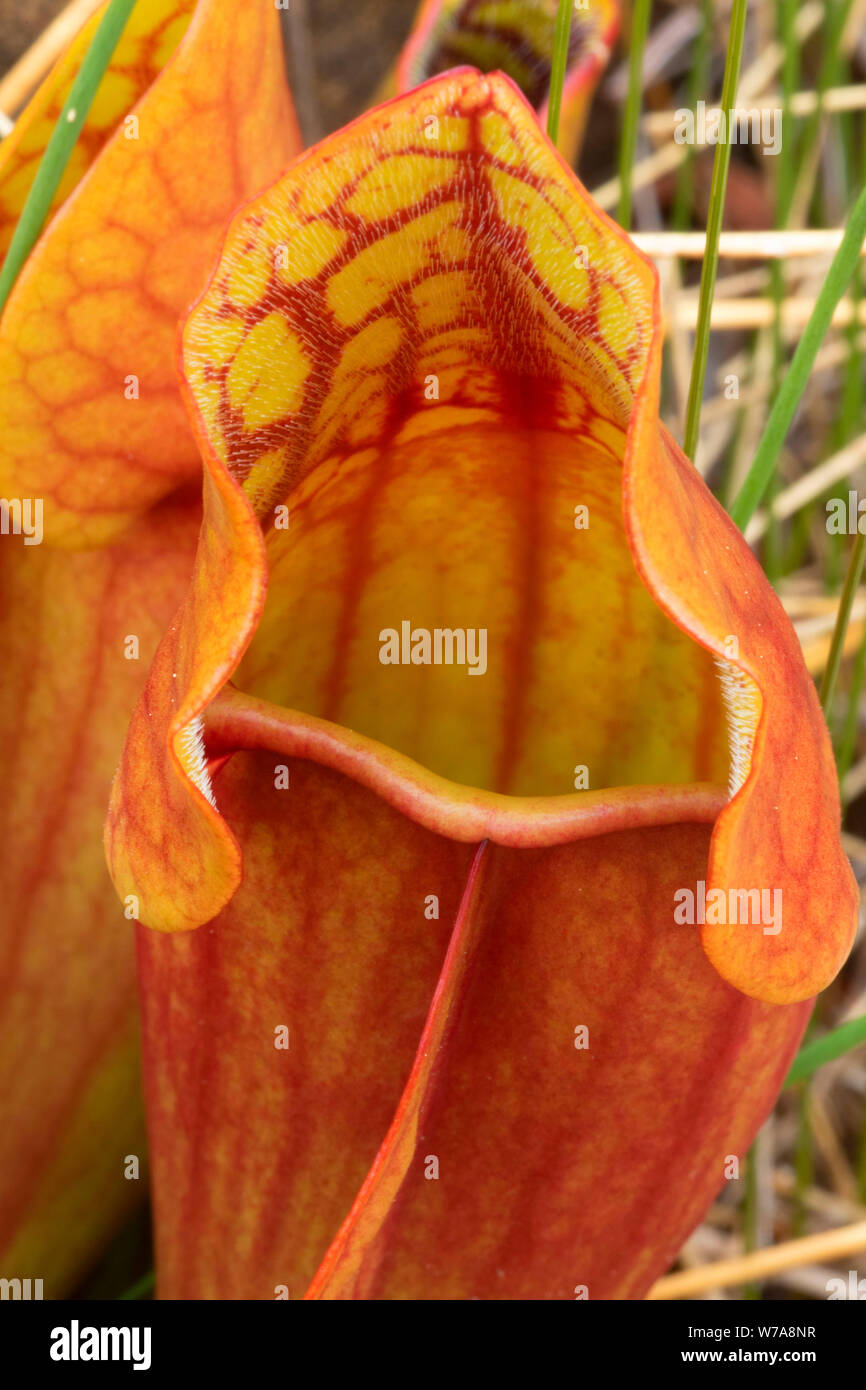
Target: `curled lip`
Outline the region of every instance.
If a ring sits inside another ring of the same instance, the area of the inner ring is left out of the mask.
[[[236,750],[266,749],[289,756],[311,760],[345,774],[376,793],[385,802],[429,830],[465,843],[487,840],[507,847],[543,847],[646,825],[714,822],[728,798],[724,790],[709,784],[621,787],[556,796],[512,796],[466,786],[437,775],[408,757],[371,738],[319,718],[241,694],[228,685],[209,706],[204,723],[207,753],[215,760]]]

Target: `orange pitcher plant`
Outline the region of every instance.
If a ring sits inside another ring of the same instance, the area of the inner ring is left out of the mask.
[[[423,0],[410,35],[381,94],[385,97],[411,90],[425,80],[457,65],[470,64],[485,71],[500,70],[513,79],[536,109],[542,126],[547,124],[557,0]],[[607,63],[620,28],[619,0],[573,0],[557,145],[569,163],[573,162],[579,150],[596,85]]]
[[[840,845],[837,781],[825,724],[793,630],[750,550],[658,418],[662,334],[656,271],[592,201],[542,131],[532,106],[506,76],[459,68],[385,103],[301,156],[233,218],[208,285],[183,325],[181,387],[204,465],[204,517],[189,589],[160,646],[129,730],[111,801],[105,843],[122,910],[137,926],[159,1295],[168,1299],[556,1299],[642,1298],[735,1168],[777,1095],[815,996],[836,975],[854,936],[856,887]]]
[[[3,500],[0,720],[5,751],[0,841],[2,995],[0,1017],[0,1277],[42,1279],[46,1298],[69,1292],[145,1190],[134,945],[129,929],[117,931],[117,906],[100,847],[105,804],[130,716],[158,641],[186,589],[201,519],[199,454],[185,416],[174,370],[175,325],[203,283],[229,213],[297,154],[300,144],[285,82],[278,15],[270,5],[227,6],[219,0],[137,0],[67,169],[47,228],[21,273],[0,319],[0,496]],[[100,17],[96,17],[60,61],[0,147],[0,257],[6,249],[46,145]]]

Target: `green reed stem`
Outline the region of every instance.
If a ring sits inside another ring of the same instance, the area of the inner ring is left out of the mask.
[[[760,503],[772,476],[777,456],[783,444],[819,350],[832,321],[833,314],[857,266],[866,232],[866,189],[860,195],[850,216],[844,235],[783,380],[748,474],[731,508],[730,516],[743,530]]]
[[[132,1301],[142,1299],[152,1292],[155,1286],[155,1271],[150,1271],[139,1278],[128,1290],[118,1296],[121,1301]]]
[[[834,692],[852,608],[866,560],[866,537],[858,532],[851,552],[833,633],[831,645],[820,688],[820,697],[823,710],[827,717]]]
[[[747,8],[747,0],[733,0],[721,105],[726,124],[725,137],[717,143],[712,177],[705,250],[702,269],[694,353],[687,405],[684,438],[684,452],[694,460],[699,437],[700,417],[709,349],[711,311],[718,268],[718,253],[731,151],[730,132],[730,115],[735,106],[743,46]]]
[[[136,0],[111,0],[81,65],[48,143],[15,229],[0,275],[0,312],[4,307],[13,286],[45,223],[59,185],[92,103]]]
[[[789,1087],[809,1076],[820,1067],[840,1057],[855,1047],[866,1042],[866,1015],[848,1022],[833,1030],[814,1042],[808,1044],[801,1049],[795,1058],[784,1084]]]
[[[559,0],[555,27],[550,82],[547,129],[550,140],[555,144],[558,139],[563,90],[568,59],[568,53],[571,30],[571,0]]]
[[[695,42],[688,84],[688,109],[695,110],[699,99],[706,90],[709,82],[713,17],[713,0],[701,0],[701,25]],[[690,144],[687,148],[686,155],[677,172],[676,192],[672,215],[672,224],[675,230],[686,230],[690,223],[693,204],[693,182],[695,147]]]
[[[632,176],[636,153],[638,128],[642,105],[642,79],[644,54],[650,19],[651,0],[635,0],[630,37],[629,79],[620,146],[619,169],[620,188],[617,215],[617,220],[624,229],[629,230],[631,224],[632,206]]]

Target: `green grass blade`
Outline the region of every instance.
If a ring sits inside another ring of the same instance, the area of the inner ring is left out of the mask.
[[[837,755],[837,765],[840,783],[840,787],[844,787],[844,780],[852,765],[859,725],[859,714],[861,698],[866,678],[866,631],[864,631],[854,662],[849,689],[847,695],[847,707]]]
[[[568,56],[568,52],[571,29],[571,0],[559,0],[554,36],[548,109],[548,119],[547,128],[549,137],[555,145],[558,138],[562,99]]]
[[[776,460],[792,421],[816,357],[832,321],[833,314],[857,267],[866,231],[866,189],[860,195],[851,214],[840,246],[835,256],[775,401],[748,475],[733,504],[730,515],[740,529],[744,529],[760,503],[772,476]]]
[[[866,1015],[846,1023],[815,1041],[804,1046],[796,1056],[786,1079],[785,1086],[790,1086],[809,1076],[820,1067],[842,1056],[853,1048],[866,1042]]]
[[[820,688],[820,697],[825,716],[828,716],[841,661],[849,620],[866,559],[866,536],[858,533],[852,548],[842,594],[835,622],[831,645]]]
[[[0,313],[21,269],[41,233],[57,190],[97,90],[114,52],[123,29],[135,4],[135,0],[111,0],[74,81],[45,151],[19,219],[0,274]]]
[[[743,46],[748,0],[733,0],[721,104],[726,123],[725,138],[716,145],[710,196],[705,248],[700,285],[698,316],[686,414],[683,449],[689,458],[694,459],[699,437],[701,408],[709,349],[710,319],[718,266],[718,250],[723,218],[726,188],[731,151],[730,130],[730,114],[736,103]]]
[[[695,110],[698,102],[709,84],[710,69],[712,56],[713,0],[701,0],[701,22],[691,60],[687,101],[688,109]],[[686,230],[690,224],[693,206],[693,181],[696,147],[690,144],[677,173],[676,193],[672,214],[672,223],[675,230]]]
[[[152,1270],[140,1277],[129,1289],[118,1296],[120,1301],[127,1301],[140,1300],[152,1292],[155,1286],[155,1275]]]
[[[617,222],[626,230],[630,229],[632,206],[632,176],[637,146],[637,134],[642,102],[642,81],[643,59],[650,18],[651,0],[635,0],[630,37],[630,55],[628,88],[620,147],[619,172],[620,189],[617,216]]]

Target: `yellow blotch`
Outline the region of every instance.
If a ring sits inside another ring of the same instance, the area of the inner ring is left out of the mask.
[[[580,372],[581,388],[585,397],[594,408],[608,413],[620,411],[626,422],[633,404],[633,393],[628,383],[611,360],[604,343],[587,337],[579,339],[579,357],[575,364],[575,372]]]
[[[271,313],[250,332],[237,353],[227,378],[229,398],[233,408],[241,410],[246,428],[256,429],[273,423],[297,410],[302,400],[304,385],[310,370],[300,342],[280,313]]]
[[[285,451],[281,449],[273,449],[262,455],[253,466],[243,484],[243,490],[247,497],[255,504],[263,501],[267,502],[275,493],[281,481],[285,467]]]
[[[415,139],[423,139],[435,149],[451,153],[455,153],[467,150],[469,146],[469,122],[467,118],[450,115],[437,115],[438,131],[434,137],[432,133],[434,128],[429,124],[425,125],[424,117],[427,113],[420,109],[417,119],[418,128],[415,133]]]
[[[55,503],[46,508],[45,537],[55,547],[74,551],[89,548],[98,550],[114,542],[130,527],[130,514],[128,510],[105,514],[82,516],[82,502],[77,495],[72,503]],[[95,468],[103,476],[113,476],[124,467],[124,460],[111,458],[92,461]],[[94,509],[104,503],[104,494],[93,499],[92,505]]]
[[[214,367],[226,366],[238,352],[247,331],[246,325],[242,319],[233,317],[213,317],[208,326],[208,331],[204,342],[207,361]]]
[[[454,271],[430,276],[415,287],[412,292],[412,298],[415,304],[419,329],[426,332],[449,320],[468,305],[474,302],[476,297],[473,279],[466,271]]]
[[[424,154],[398,154],[378,163],[360,181],[353,195],[346,204],[348,211],[373,219],[378,219],[407,208],[420,201],[432,190],[441,186],[456,175],[460,167],[457,160]]]
[[[404,444],[443,431],[461,428],[476,424],[501,424],[501,412],[494,409],[480,409],[468,407],[431,404],[424,408],[420,408],[404,425],[394,439],[395,445]]]
[[[429,371],[437,371],[437,365],[442,366],[458,364],[464,365],[469,364],[477,366],[489,353],[492,340],[489,331],[482,330],[480,326],[468,326],[448,329],[428,338],[424,343],[418,361],[419,368],[426,363]]]
[[[87,126],[99,130],[108,130],[113,128],[121,118],[134,104],[140,93],[134,81],[124,73],[109,68],[98,88],[87,118]]]
[[[385,302],[394,287],[379,274],[377,246],[362,252],[329,282],[326,301],[340,323],[349,326],[359,322],[373,310]]]
[[[446,261],[464,256],[468,246],[466,234],[455,225],[462,212],[462,205],[452,201],[418,217],[389,235],[381,237],[365,248],[329,281],[327,302],[341,324],[349,326],[357,323],[382,304],[401,281],[410,281],[423,273],[435,249]]]
[[[250,308],[262,299],[268,286],[273,266],[273,255],[270,247],[258,243],[251,249],[246,250],[235,259],[226,278],[224,289],[227,297],[236,308]]]
[[[396,354],[402,339],[402,329],[399,320],[393,317],[384,317],[375,320],[354,336],[348,343],[341,356],[339,367],[340,373],[349,373],[366,367],[373,369],[383,366]]]
[[[434,103],[420,100],[407,105],[388,108],[388,121],[376,123],[380,126],[379,139],[386,152],[431,151],[450,154],[467,151],[470,141],[470,123],[467,117],[449,115],[435,109]]]
[[[22,209],[32,184],[42,151],[43,146],[36,155],[21,162],[17,167],[11,161],[3,173],[2,195],[4,208],[16,218]]]
[[[291,233],[284,244],[278,243],[272,250],[279,279],[288,285],[294,285],[307,278],[315,278],[344,246],[348,235],[346,231],[322,220],[316,219],[301,225]],[[285,266],[276,255],[285,245]]]
[[[619,356],[625,356],[630,347],[634,345],[635,331],[635,321],[617,288],[605,281],[599,283],[599,321],[603,337],[613,353]]]
[[[519,145],[515,142],[510,124],[506,118],[496,111],[489,111],[482,116],[480,122],[481,139],[485,149],[506,163],[517,166],[523,159],[523,154]]]
[[[580,249],[575,247],[567,238],[560,224],[551,225],[549,221],[547,226],[536,222],[527,227],[527,250],[538,273],[564,307],[578,312],[586,308],[591,292],[591,279]]]
[[[168,24],[161,35],[156,50],[154,64],[160,71],[172,56],[179,45],[190,23],[192,11],[192,5],[185,5],[187,12],[180,15]]]
[[[544,197],[577,241],[587,245],[589,254],[595,263],[613,268],[621,257],[622,249],[613,232],[590,216],[584,204],[576,197],[574,187],[558,169],[554,177],[544,177],[542,184]]]
[[[468,256],[471,245],[469,234],[462,228],[453,226],[441,232],[437,239],[435,249],[442,260],[446,262],[455,262],[463,260]]]
[[[134,7],[125,27],[122,40],[124,46],[129,43],[131,51],[141,53],[142,46],[139,41],[148,38],[167,23],[169,27],[179,24],[188,25],[195,5],[195,0],[149,0],[148,4],[139,4]]]
[[[303,215],[315,216],[333,207],[344,190],[376,163],[380,153],[373,147],[352,146],[333,155],[315,160],[306,161],[301,172],[302,188],[294,208]]]
[[[573,310],[585,308],[590,292],[589,272],[584,264],[585,242],[576,240],[576,233],[557,218],[548,201],[519,178],[498,170],[490,170],[489,178],[502,218],[508,225],[522,227],[526,238],[526,249],[538,273],[564,306]],[[586,261],[591,264],[590,254],[586,251]]]
[[[487,170],[487,178],[501,216],[509,224],[525,227],[535,218],[541,216],[550,221],[550,207],[533,188],[517,175],[492,167]]]
[[[594,416],[589,425],[589,429],[593,438],[611,452],[617,460],[621,462],[624,456],[625,446],[625,432],[622,428],[599,416]]]
[[[29,159],[34,156],[40,158],[55,126],[61,109],[60,102],[53,99],[46,103],[46,112],[32,118],[31,123],[14,132],[15,142],[0,146],[0,153],[3,157],[2,169],[13,166],[13,161]]]

